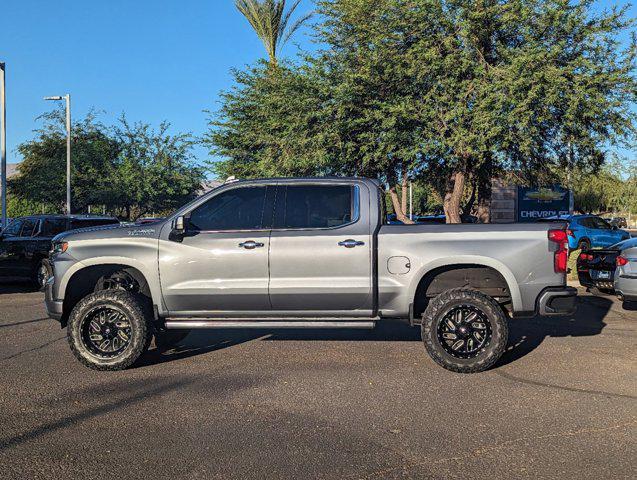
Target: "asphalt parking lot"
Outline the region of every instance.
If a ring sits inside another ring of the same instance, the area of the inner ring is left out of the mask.
[[[0,290],[0,477],[4,479],[173,478],[582,478],[634,478],[637,465],[637,310],[624,310],[617,300],[581,292],[578,314],[572,318],[517,320],[513,322],[510,349],[496,369],[477,375],[457,375],[439,368],[427,357],[417,331],[400,325],[386,325],[373,331],[194,332],[176,349],[166,352],[151,351],[135,369],[105,374],[84,369],[70,354],[63,331],[45,315],[41,294],[26,291],[24,287],[2,284]]]

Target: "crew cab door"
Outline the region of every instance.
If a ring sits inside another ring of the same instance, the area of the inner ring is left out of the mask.
[[[186,229],[184,234],[176,237],[168,224],[162,230],[159,243],[159,269],[164,303],[172,316],[226,316],[236,312],[260,312],[270,309],[268,294],[268,261],[269,241],[275,186],[261,185],[248,185],[224,189],[186,214]]]
[[[373,308],[372,283],[372,235],[369,216],[370,195],[366,185],[326,182],[310,184],[280,184],[277,192],[274,222],[270,242],[270,299],[273,311],[299,311],[299,316],[370,316]]]

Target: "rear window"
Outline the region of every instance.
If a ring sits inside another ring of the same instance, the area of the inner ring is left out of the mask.
[[[347,185],[299,185],[297,186],[281,186],[277,195],[277,202],[274,228],[286,229],[325,228],[333,228],[348,224],[356,220],[355,215],[357,199],[354,194],[355,187]]]
[[[37,220],[26,218],[28,219],[24,219],[23,226],[20,235],[22,237],[31,237],[33,234],[35,230],[37,222]]]
[[[48,236],[53,237],[67,230],[67,223],[66,219],[62,218],[49,218],[44,221],[42,236]]]

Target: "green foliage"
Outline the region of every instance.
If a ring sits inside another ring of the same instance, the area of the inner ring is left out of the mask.
[[[500,169],[513,170],[532,184],[569,163],[574,168],[594,170],[604,163],[608,145],[627,144],[634,140],[636,112],[630,109],[637,98],[634,40],[625,51],[618,46],[617,37],[635,25],[621,8],[595,13],[592,0],[429,0],[418,2],[403,0],[318,0],[319,22],[314,34],[324,48],[306,56],[299,65],[289,64],[277,70],[261,64],[235,73],[236,87],[222,96],[222,108],[212,117],[206,141],[214,154],[225,158],[214,169],[222,175],[261,176],[276,174],[356,174],[378,178],[395,192],[404,177],[426,179],[442,197],[447,215],[458,216],[466,178],[485,187],[491,175]]]
[[[572,175],[572,182],[575,199],[575,209],[587,212],[599,213],[612,212],[620,212],[637,214],[637,162],[627,160],[623,162],[616,160],[609,163],[596,172],[579,169],[575,169]]]
[[[44,124],[36,133],[35,138],[20,145],[18,149],[24,160],[20,163],[20,174],[9,181],[10,191],[19,198],[42,204],[55,205],[59,211],[63,211],[66,198],[66,134],[64,128],[64,111],[57,109],[43,116]],[[105,204],[110,206],[113,186],[110,181],[119,152],[119,146],[109,135],[104,126],[96,122],[93,114],[89,114],[84,120],[74,123],[72,130],[71,148],[72,182],[72,204],[75,211],[82,211],[90,204]]]
[[[19,198],[10,194],[7,199],[7,216],[10,218],[14,218],[27,215],[51,213],[57,213],[58,209],[56,205],[38,203],[32,200]]]
[[[89,205],[104,206],[106,210],[129,218],[143,215],[149,212],[165,213],[190,200],[200,188],[203,177],[202,170],[192,164],[192,139],[187,135],[172,136],[168,132],[169,124],[163,122],[157,132],[142,122],[131,126],[123,116],[120,124],[110,129],[97,122],[93,114],[89,114],[86,118],[73,124],[71,152],[72,177],[72,206],[74,212],[87,212]],[[43,116],[44,124],[36,133],[36,137],[17,147],[23,158],[19,168],[19,174],[9,180],[9,192],[16,212],[27,213],[62,212],[66,198],[66,142],[63,110],[57,110]]]
[[[324,149],[324,137],[321,104],[325,98],[309,73],[303,68],[281,65],[274,69],[264,62],[260,62],[255,66],[244,71],[233,71],[236,85],[232,90],[222,93],[222,108],[211,117],[209,122],[210,128],[203,141],[210,146],[212,155],[219,156],[223,159],[210,164],[212,171],[221,178],[234,175],[240,178],[283,176],[323,175],[342,172],[340,168],[334,169]]]
[[[301,1],[295,0],[286,13],[286,0],[235,0],[236,7],[249,22],[264,45],[268,54],[271,64],[277,64],[277,54],[279,47],[287,41],[311,16],[311,14],[307,14],[291,23],[291,17]]]

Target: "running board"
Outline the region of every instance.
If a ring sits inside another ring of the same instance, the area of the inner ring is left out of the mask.
[[[374,329],[376,321],[340,321],[336,320],[324,321],[319,320],[311,321],[304,320],[294,321],[252,321],[230,320],[165,320],[165,329],[231,329],[235,328],[248,329],[303,329],[307,328],[324,329],[346,328],[349,329]]]

